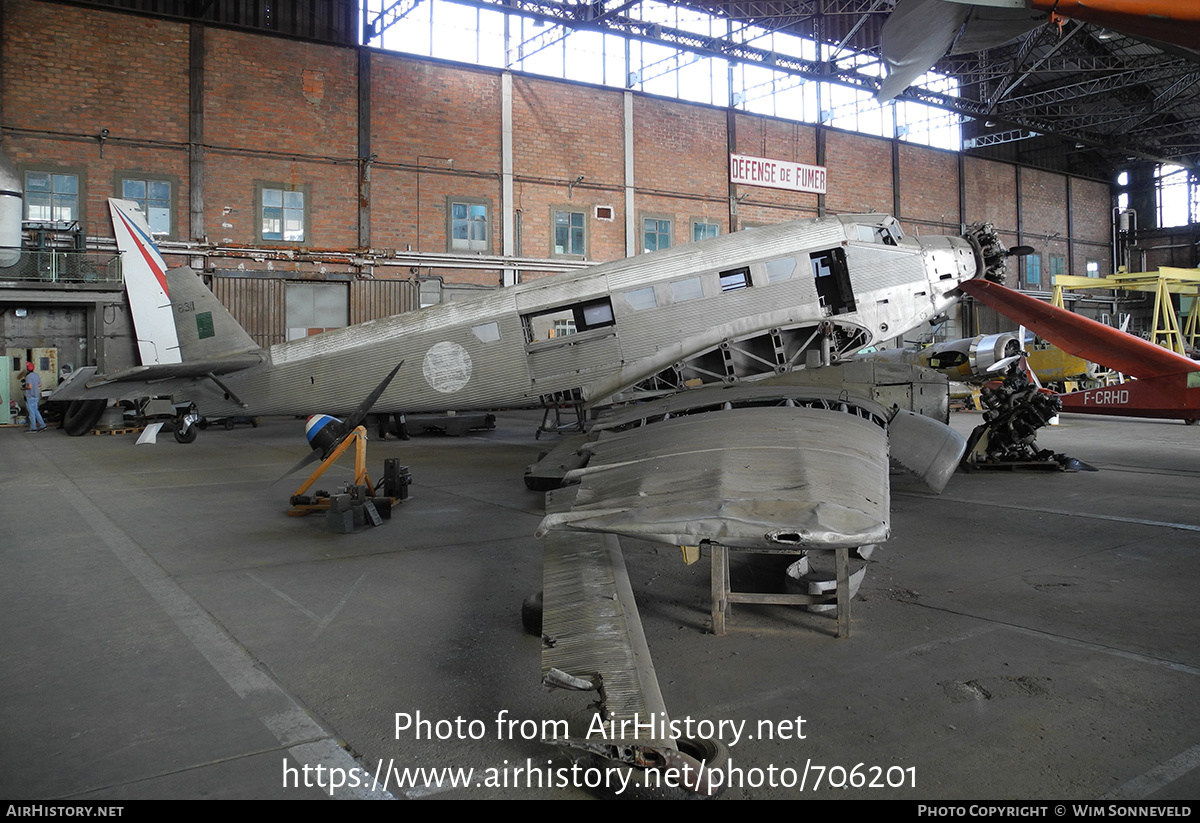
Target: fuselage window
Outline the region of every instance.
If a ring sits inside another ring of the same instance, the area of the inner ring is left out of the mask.
[[[844,249],[839,247],[824,251],[811,253],[810,257],[818,295],[825,315],[837,315],[856,311],[856,306]]]
[[[671,288],[672,298],[674,302],[682,302],[703,297],[703,288],[699,277],[693,277],[687,279],[671,283]]]
[[[614,325],[615,321],[610,298],[604,297],[575,306],[575,324],[578,331],[583,331],[604,326]]]
[[[722,292],[726,292],[746,288],[750,286],[750,271],[748,267],[741,267],[741,268],[720,272],[720,283]]]
[[[765,265],[768,283],[773,283],[785,281],[789,279],[793,276],[796,266],[796,259],[793,257],[786,257],[773,260],[767,261]]]
[[[637,310],[652,308],[656,307],[657,303],[653,286],[624,292],[623,295],[632,309]]]
[[[522,316],[527,343],[535,343],[616,324],[610,298],[603,297],[528,314]]]
[[[472,332],[480,342],[486,343],[495,342],[500,340],[500,331],[497,321],[488,323],[472,327]]]

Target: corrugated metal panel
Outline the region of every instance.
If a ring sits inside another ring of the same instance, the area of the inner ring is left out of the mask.
[[[357,280],[350,283],[350,323],[354,324],[384,318],[414,310],[417,305],[417,284],[409,280]]]
[[[257,344],[265,348],[284,341],[286,337],[286,296],[285,281],[276,279],[212,276],[211,288],[216,296]]]
[[[567,474],[580,480],[580,488],[570,511],[547,514],[538,530],[539,536],[553,529],[603,532],[678,545],[698,545],[704,541],[751,549],[852,547],[881,542],[889,536],[889,484],[886,434],[879,425],[849,413],[806,408],[771,407],[724,410],[686,416],[623,432],[603,434],[589,449],[593,455],[587,467]]]

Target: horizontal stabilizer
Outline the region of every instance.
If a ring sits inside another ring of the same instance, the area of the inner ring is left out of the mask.
[[[1066,352],[1128,375],[1144,379],[1200,371],[1200,364],[1165,348],[1098,322],[991,282],[977,279],[965,282],[961,286],[964,291],[1009,318],[1022,324]]]
[[[191,378],[231,374],[257,365],[263,361],[263,357],[255,352],[208,361],[195,361],[176,364],[149,366],[135,366],[130,368],[101,375],[95,375],[87,380],[87,386],[92,387],[114,382],[138,381],[144,382],[177,378]]]
[[[102,374],[93,366],[79,368],[54,390],[54,400],[66,401],[103,399],[120,401],[150,396],[168,396],[192,384],[197,379],[219,377],[257,366],[264,361],[264,354],[254,352],[215,360],[148,366],[137,366]]]

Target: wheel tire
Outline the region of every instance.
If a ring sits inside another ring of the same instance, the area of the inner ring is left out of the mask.
[[[521,615],[522,625],[527,633],[540,638],[542,634],[543,600],[543,592],[539,591],[525,598],[522,604]]]
[[[62,427],[69,436],[81,436],[87,434],[101,418],[107,406],[107,400],[79,400],[70,402],[63,416]]]
[[[626,768],[631,771],[626,790],[619,795],[609,791],[603,786],[597,790],[603,795],[615,799],[646,800],[713,800],[719,798],[727,787],[723,781],[712,795],[699,794],[681,786],[670,787],[662,784],[657,780],[647,780],[646,770],[633,768],[601,757],[593,757],[594,765],[600,768]],[[721,771],[723,780],[725,776],[724,771],[730,760],[730,753],[726,743],[710,738],[679,738],[676,742],[680,751],[703,763],[706,769]]]
[[[234,418],[226,418],[224,422],[224,428],[227,430],[233,430],[235,425]]]
[[[174,436],[177,442],[183,444],[187,444],[195,441],[198,435],[197,427],[194,425],[184,428],[184,424],[180,423],[174,427]]]
[[[1196,418],[1192,418],[1190,419],[1185,419],[1184,421],[1185,425],[1192,426],[1196,425],[1200,420],[1200,419]]]

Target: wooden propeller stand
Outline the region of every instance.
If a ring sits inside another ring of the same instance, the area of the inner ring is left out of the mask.
[[[329,496],[319,496],[307,503],[296,503],[297,498],[305,498],[307,492],[326,471],[353,445],[355,465],[354,470],[354,485],[366,486],[368,497],[375,497],[375,491],[366,470],[366,429],[360,425],[344,438],[292,495],[292,507],[287,511],[288,516],[299,517],[315,512],[329,510],[331,504]]]

